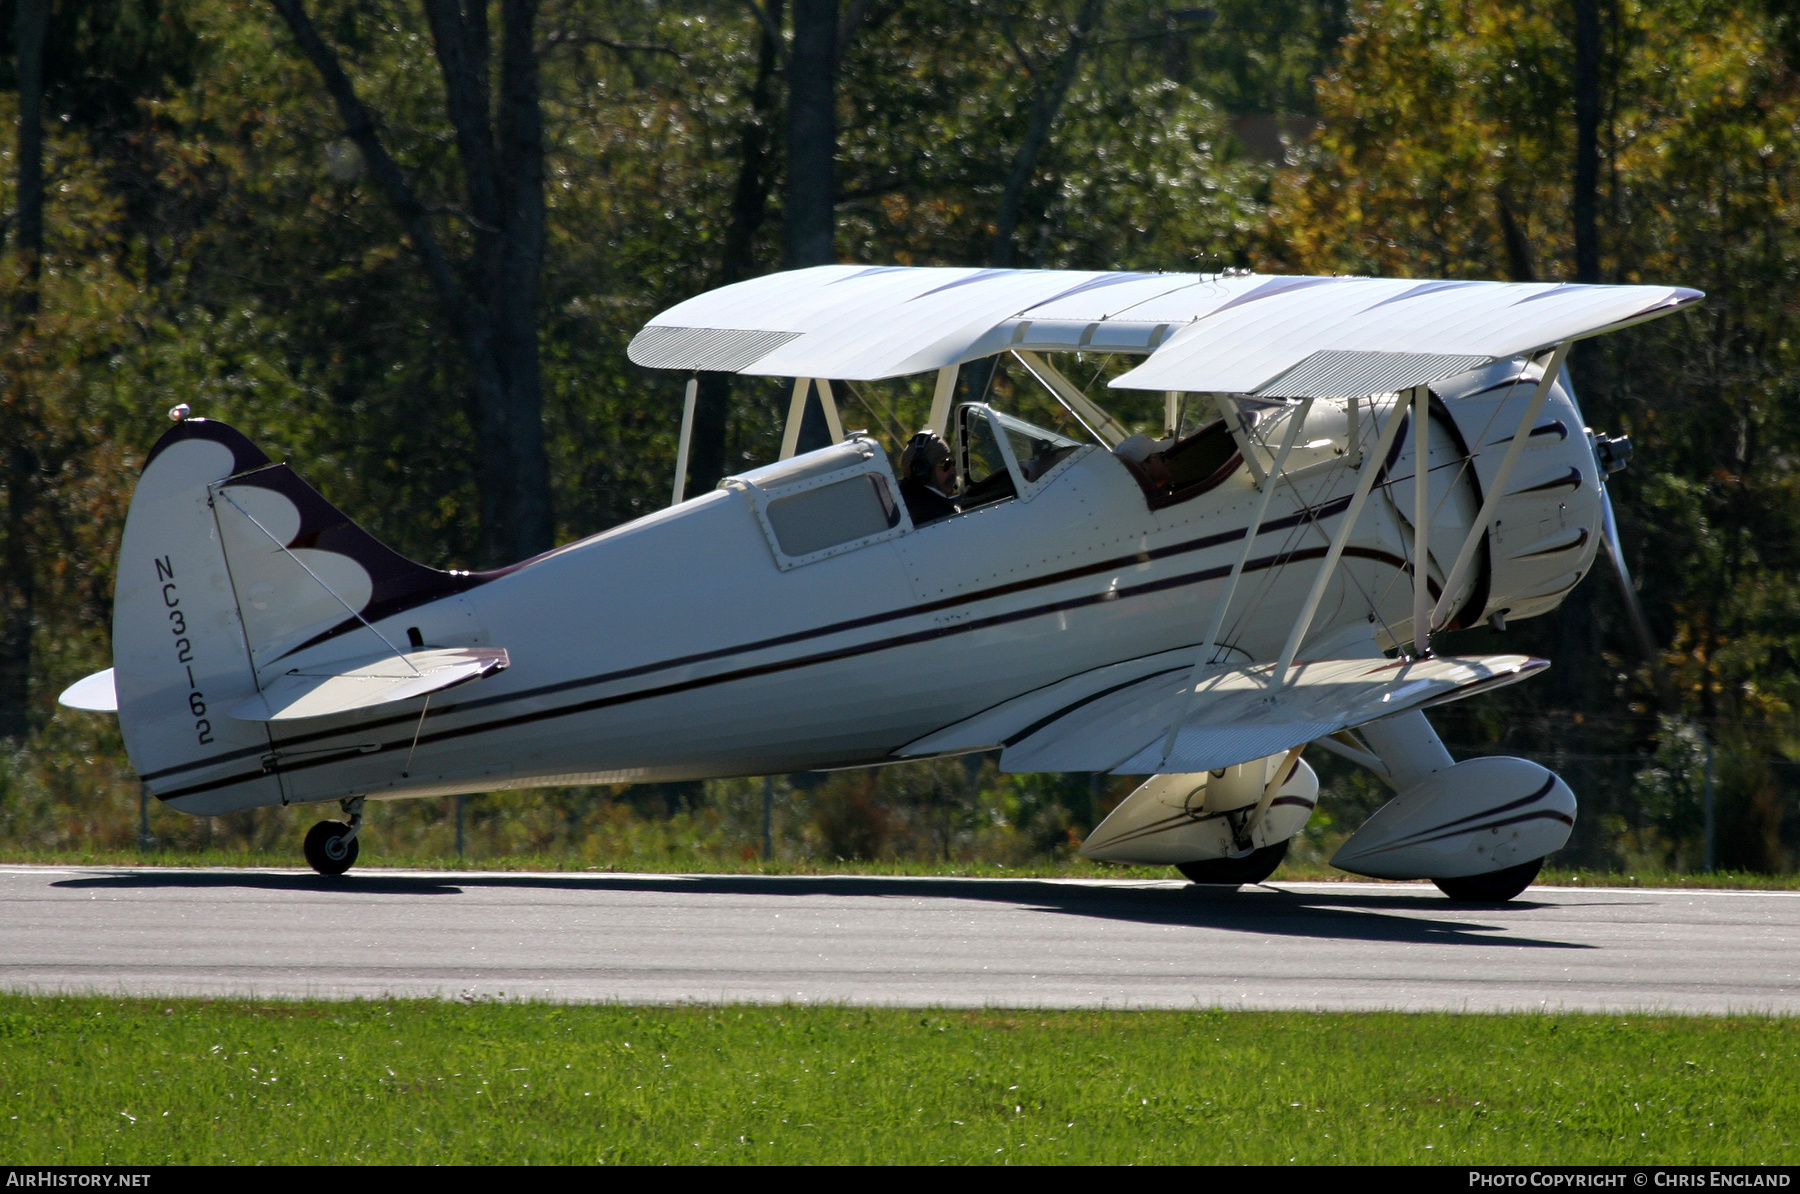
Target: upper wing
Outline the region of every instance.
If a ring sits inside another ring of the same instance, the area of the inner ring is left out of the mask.
[[[1457,699],[1520,680],[1549,665],[1527,656],[1436,657],[1415,661],[1376,659],[1326,660],[1295,665],[1279,692],[1270,691],[1271,664],[1204,671],[1196,694],[1189,691],[1190,668],[1173,652],[1083,674],[1016,699],[902,748],[907,755],[1004,746],[1000,767],[1007,772],[1111,771],[1123,774],[1188,773],[1214,770],[1268,755],[1380,718]],[[1167,758],[1162,754],[1169,727],[1179,717],[1183,722]]]
[[[1332,278],[1269,278],[1181,330],[1148,361],[1111,383],[1126,388],[1258,393],[1287,397],[1345,397],[1397,391],[1463,372],[1495,360],[1517,356],[1670,313],[1703,297],[1698,291],[1667,287]]]
[[[700,295],[658,314],[633,340],[628,356],[642,366],[777,376],[876,379],[928,371],[1016,348],[1043,351],[1075,350],[1148,355],[1148,361],[1110,383],[1121,388],[1350,397],[1402,389],[1483,364],[1669,313],[1702,298],[1699,291],[1665,286],[1617,286],[1256,275],[1149,274],[1121,272],[823,266],[745,281]]]

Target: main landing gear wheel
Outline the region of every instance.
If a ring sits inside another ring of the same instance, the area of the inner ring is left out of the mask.
[[[331,876],[343,875],[356,862],[359,852],[359,841],[352,834],[353,825],[336,821],[323,821],[314,825],[305,836],[303,850],[307,861],[319,874]]]
[[[1433,879],[1434,884],[1447,896],[1459,902],[1484,903],[1500,903],[1508,901],[1521,894],[1538,875],[1545,859],[1541,859],[1487,874],[1457,878]]]
[[[1257,849],[1242,857],[1213,859],[1177,864],[1177,869],[1192,882],[1199,884],[1241,886],[1261,883],[1275,871],[1285,857],[1289,844],[1288,839],[1278,843]]]

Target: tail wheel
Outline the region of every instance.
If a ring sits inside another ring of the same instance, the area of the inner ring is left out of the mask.
[[[303,850],[307,861],[319,874],[333,876],[342,875],[354,865],[359,853],[359,839],[349,836],[353,828],[350,824],[334,821],[323,821],[314,825],[305,836]]]
[[[1213,859],[1177,864],[1177,869],[1192,882],[1199,884],[1241,886],[1262,883],[1278,868],[1288,850],[1289,839],[1257,849],[1242,857]]]
[[[1500,903],[1508,901],[1520,895],[1538,875],[1545,859],[1541,859],[1487,874],[1455,878],[1433,879],[1434,884],[1447,896],[1456,901],[1476,903]]]

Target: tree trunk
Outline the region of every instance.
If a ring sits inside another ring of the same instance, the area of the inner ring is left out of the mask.
[[[30,728],[30,689],[35,603],[34,543],[30,534],[31,518],[38,492],[39,469],[36,454],[22,441],[8,449],[5,464],[5,584],[0,590],[0,739],[23,740]]]
[[[1597,195],[1599,172],[1598,134],[1600,114],[1601,59],[1599,0],[1574,0],[1575,32],[1574,42],[1575,158],[1572,210],[1575,246],[1575,281],[1594,284],[1600,281]],[[1602,681],[1592,663],[1594,628],[1591,585],[1580,585],[1567,596],[1558,610],[1559,674],[1552,678],[1552,690],[1559,703],[1568,709],[1592,709]],[[1592,363],[1592,346],[1585,344],[1570,364],[1586,378],[1586,370],[1578,368]]]
[[[835,101],[838,0],[795,0],[793,12],[793,43],[788,95],[788,180],[784,230],[784,268],[798,268],[834,262],[835,159],[837,148]]]
[[[0,585],[0,739],[22,740],[30,729],[30,696],[36,592],[35,553],[30,528],[38,497],[41,469],[37,454],[30,446],[26,424],[30,394],[16,393],[23,403],[8,403],[9,445],[4,463],[5,508],[3,581]],[[25,259],[26,281],[15,296],[14,307],[21,324],[30,324],[39,306],[38,286],[42,270],[44,189],[42,108],[44,51],[50,0],[18,0],[16,15],[16,74],[18,83],[16,249]],[[13,378],[13,387],[29,385],[26,378]]]
[[[766,217],[770,174],[770,134],[775,112],[774,82],[779,68],[782,47],[765,26],[761,31],[756,75],[749,92],[749,111],[740,132],[739,166],[715,286],[722,286],[746,279],[755,272],[754,241]],[[770,0],[766,10],[777,29],[782,17],[782,0]]]
[[[270,0],[327,86],[346,128],[431,282],[446,323],[458,340],[469,368],[476,409],[484,564],[504,564],[548,549],[554,540],[543,429],[537,306],[545,241],[544,152],[535,34],[536,0],[501,0],[502,41],[498,136],[489,115],[490,43],[485,0],[424,0],[455,133],[475,243],[470,261],[455,263],[445,253],[424,206],[385,147],[334,50],[318,33],[299,0]]]
[[[770,136],[775,114],[775,81],[781,58],[782,45],[762,27],[756,74],[749,92],[749,111],[740,132],[739,167],[714,286],[722,286],[746,279],[756,272],[755,239],[767,216],[770,176]],[[732,379],[729,373],[709,372],[699,374],[687,493],[698,495],[713,489],[727,472],[727,438]],[[765,8],[774,27],[779,29],[782,18],[782,0],[771,0]]]
[[[1574,91],[1576,132],[1573,207],[1576,282],[1595,283],[1600,282],[1600,254],[1597,205],[1599,169],[1598,131],[1601,112],[1601,39],[1598,0],[1575,0],[1575,47]]]
[[[1536,282],[1536,272],[1529,243],[1503,188],[1496,193],[1496,207],[1508,263],[1510,280],[1517,282]]]
[[[1014,260],[1013,238],[1027,190],[1037,171],[1042,154],[1049,142],[1053,126],[1077,73],[1091,33],[1101,16],[1105,0],[1084,0],[1052,79],[1039,86],[1034,102],[1032,117],[1026,136],[1016,153],[1000,203],[990,255],[990,264],[996,267],[1010,267]]]
[[[544,144],[539,85],[539,60],[534,41],[538,0],[503,0],[498,179],[504,231],[497,275],[484,286],[496,328],[496,347],[503,387],[511,486],[506,534],[495,537],[490,546],[518,559],[548,549],[553,541],[548,464],[542,425],[542,384],[539,345],[540,282],[545,247]],[[470,7],[478,9],[485,0],[473,0]]]
[[[43,245],[43,219],[44,193],[42,105],[43,101],[43,61],[49,14],[49,0],[17,0],[15,37],[17,50],[16,71],[19,97],[17,131],[16,218],[18,251],[25,256],[28,284],[19,292],[18,309],[29,314],[37,309]]]

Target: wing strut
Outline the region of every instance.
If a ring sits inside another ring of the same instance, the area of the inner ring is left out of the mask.
[[[1198,694],[1201,672],[1208,664],[1243,570],[1252,551],[1272,496],[1283,473],[1286,461],[1315,399],[1308,397],[1301,400],[1298,411],[1292,414],[1273,465],[1269,483],[1263,489],[1255,511],[1246,530],[1244,544],[1230,574],[1226,587],[1217,604],[1206,636],[1198,651],[1186,685],[1188,698],[1179,702],[1177,715],[1172,719],[1163,744],[1162,757],[1165,764],[1174,747],[1178,733]]]
[[[1278,692],[1286,681],[1289,669],[1317,611],[1327,585],[1356,526],[1375,479],[1404,421],[1400,404],[1396,401],[1387,425],[1381,432],[1373,452],[1363,457],[1360,465],[1361,473],[1340,529],[1331,544],[1300,614],[1297,619],[1272,675],[1271,688]],[[1358,433],[1353,427],[1350,435],[1354,436]]]
[[[1234,844],[1240,849],[1249,849],[1253,843],[1251,836],[1267,812],[1277,792],[1286,780],[1296,761],[1306,748],[1307,743],[1300,743],[1290,748],[1266,784],[1263,791],[1250,816],[1244,821],[1242,830],[1234,834]]]
[[[1471,566],[1477,547],[1489,528],[1506,491],[1505,487],[1532,427],[1569,353],[1571,342],[1566,341],[1556,346],[1544,366],[1536,389],[1509,444],[1508,449],[1450,571],[1438,602],[1431,612],[1429,627],[1433,632],[1449,620],[1454,595]]]
[[[1430,430],[1429,407],[1429,385],[1417,385],[1411,391],[1415,477],[1415,514],[1413,528],[1413,642],[1415,659],[1428,655],[1431,626],[1429,583],[1430,470],[1429,465]]]
[[[821,378],[795,378],[787,420],[784,430],[779,459],[785,460],[797,454],[799,438],[804,421],[809,393],[817,390],[828,431],[834,444],[845,437],[829,380]]]
[[[925,429],[935,432],[941,436],[948,436],[946,430],[960,366],[950,365],[938,370],[933,400]]]
[[[671,505],[679,505],[684,499],[692,432],[697,403],[697,376],[690,378],[686,385],[673,484]]]
[[[1118,422],[1087,398],[1085,394],[1052,365],[1036,353],[1025,350],[1014,350],[1013,355],[1081,422],[1110,448],[1127,438],[1129,434]]]

